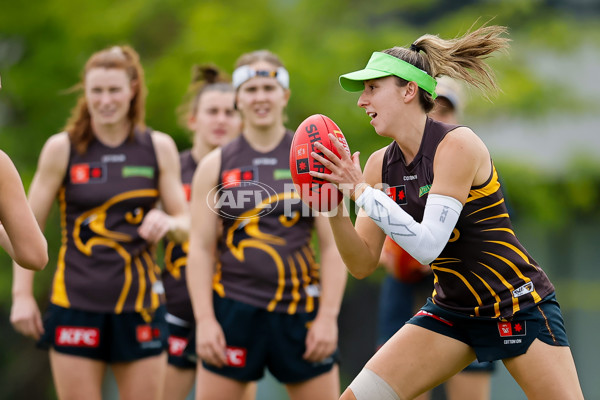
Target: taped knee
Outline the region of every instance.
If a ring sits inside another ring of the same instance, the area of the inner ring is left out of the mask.
[[[398,396],[389,384],[373,371],[363,368],[359,374],[355,378],[349,386],[357,400],[400,400],[399,396]]]

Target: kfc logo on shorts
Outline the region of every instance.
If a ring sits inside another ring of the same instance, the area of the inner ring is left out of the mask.
[[[98,347],[100,342],[100,333],[98,328],[78,327],[58,326],[55,331],[55,340],[56,344],[61,346],[84,347]]]
[[[179,357],[182,356],[185,349],[187,347],[188,341],[186,338],[174,336],[169,336],[168,340],[169,348],[169,354],[173,356]]]
[[[245,367],[246,363],[247,349],[238,347],[234,347],[228,346],[226,350],[227,365],[233,367]]]
[[[498,322],[499,333],[501,337],[516,336],[526,336],[526,321],[518,321],[516,322]]]

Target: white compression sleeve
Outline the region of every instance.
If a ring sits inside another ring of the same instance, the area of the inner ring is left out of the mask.
[[[462,204],[457,200],[451,197],[437,194],[429,194],[425,208],[422,222],[418,223],[388,196],[383,192],[369,186],[364,190],[356,201],[357,205],[389,236],[413,257],[423,264],[430,264],[441,252],[446,245],[455,226],[462,209]]]

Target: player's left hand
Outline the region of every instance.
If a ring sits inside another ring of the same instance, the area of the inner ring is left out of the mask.
[[[312,323],[308,331],[306,339],[306,349],[303,358],[308,361],[313,362],[319,362],[332,355],[337,348],[338,336],[338,331],[337,318],[318,315]]]

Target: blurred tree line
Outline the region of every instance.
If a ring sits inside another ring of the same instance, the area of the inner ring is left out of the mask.
[[[68,91],[77,84],[85,61],[94,51],[116,44],[129,44],[139,52],[145,69],[148,89],[147,122],[151,127],[171,134],[181,150],[190,145],[188,134],[177,122],[176,109],[186,91],[193,63],[215,63],[231,74],[236,58],[243,53],[262,48],[270,49],[281,57],[290,73],[292,95],[288,110],[288,127],[293,130],[309,114],[322,113],[331,117],[346,134],[352,151],[361,150],[363,163],[371,152],[389,143],[374,133],[364,112],[355,105],[358,96],[343,92],[337,82],[339,74],[363,67],[372,52],[399,45],[406,46],[424,33],[438,34],[445,38],[452,38],[486,22],[508,26],[513,43],[508,55],[497,55],[489,60],[496,73],[502,93],[490,95],[491,102],[479,93],[472,93],[467,109],[470,118],[483,120],[498,115],[528,115],[541,117],[566,110],[575,113],[588,113],[598,109],[598,105],[570,90],[577,72],[567,72],[563,83],[539,80],[535,70],[523,62],[528,48],[548,49],[568,56],[582,40],[600,44],[599,7],[593,2],[562,2],[549,0],[505,1],[380,0],[373,2],[358,0],[228,0],[128,0],[124,1],[96,0],[77,2],[70,0],[42,0],[33,2],[3,2],[0,12],[0,70],[3,86],[0,96],[0,147],[12,157],[28,188],[42,144],[52,134],[61,131],[79,92]],[[529,165],[497,160],[516,212],[525,209],[528,217],[537,218],[549,229],[559,229],[577,218],[599,218],[600,182],[600,164],[596,159],[576,158],[567,172],[550,175]],[[10,260],[3,252],[0,256],[0,335],[4,338],[0,352],[0,390],[10,398],[17,398],[23,387],[43,393],[48,390],[43,384],[33,387],[29,383],[36,374],[47,381],[47,371],[31,363],[46,362],[30,353],[31,343],[12,332],[9,322],[11,273]],[[49,241],[51,262],[36,281],[36,293],[43,299],[48,288],[60,243],[58,213],[55,209],[48,221],[46,232]]]

